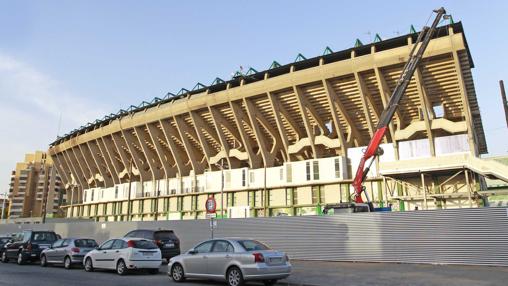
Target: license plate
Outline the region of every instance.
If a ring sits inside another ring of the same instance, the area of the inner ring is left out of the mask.
[[[174,247],[174,243],[166,243],[165,245],[164,243],[164,248],[173,248]]]
[[[282,258],[270,258],[270,262],[273,263],[281,263],[282,262]]]
[[[144,252],[143,255],[146,256],[151,256],[154,254],[151,252]]]

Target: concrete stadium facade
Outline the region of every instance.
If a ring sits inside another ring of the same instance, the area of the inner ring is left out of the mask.
[[[317,214],[324,204],[350,201],[351,181],[362,152],[375,130],[378,118],[389,98],[404,65],[417,34],[412,34],[336,52],[327,49],[322,56],[306,59],[300,54],[295,62],[281,66],[275,61],[267,71],[258,72],[252,69],[227,81],[216,79],[210,87],[198,83],[192,91],[183,90],[176,96],[169,96],[108,116],[56,140],[50,147],[49,152],[68,190],[67,217],[101,220],[126,220],[192,219],[205,217],[205,201],[210,196],[216,197],[219,214],[232,217]],[[482,205],[475,192],[481,188],[483,171],[476,167],[479,154],[488,152],[471,73],[473,64],[460,22],[439,28],[431,41],[399,107],[383,145],[385,153],[370,171],[367,181],[367,191],[377,207],[391,205],[394,210],[447,208]],[[469,166],[456,160],[472,162]],[[444,168],[432,168],[437,164]]]

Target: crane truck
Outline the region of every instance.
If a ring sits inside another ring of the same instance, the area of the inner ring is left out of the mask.
[[[424,53],[431,39],[431,38],[442,18],[447,17],[445,9],[442,7],[433,11],[436,15],[430,27],[424,26],[422,30],[419,34],[410,52],[408,60],[405,65],[394,89],[387,105],[380,117],[374,133],[361,158],[352,183],[353,190],[353,202],[349,203],[342,203],[324,206],[323,212],[328,213],[331,209],[335,213],[367,212],[371,212],[375,210],[373,204],[370,200],[363,184],[366,178],[372,164],[378,156],[383,155],[383,149],[379,146],[397,109],[402,97],[406,90],[414,73],[421,62]],[[367,202],[364,202],[361,194],[364,192]]]

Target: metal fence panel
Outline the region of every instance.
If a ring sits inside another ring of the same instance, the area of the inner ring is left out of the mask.
[[[218,221],[218,227],[215,231],[215,237],[250,237],[266,242],[274,248],[286,251],[292,259],[342,261],[386,262],[448,264],[487,265],[508,266],[508,208],[478,208],[476,209],[461,209],[403,212],[345,214],[332,216],[273,217],[269,218],[227,219]],[[135,228],[152,229],[162,228],[174,230],[181,239],[182,250],[187,250],[200,241],[210,238],[209,220],[185,220],[179,221],[134,222],[84,222],[50,223],[42,225],[0,225],[0,233],[16,232],[22,229],[39,229],[54,230],[62,236],[84,236],[103,241],[112,237],[120,237]]]

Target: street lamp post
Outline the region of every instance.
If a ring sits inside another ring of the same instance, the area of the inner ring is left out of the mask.
[[[7,196],[7,195],[8,194],[5,193],[1,194],[3,197],[2,208],[1,219],[3,222],[4,217],[6,202],[5,203]]]
[[[221,162],[220,164],[214,164],[221,169],[221,218],[223,218],[224,212],[224,204],[223,200],[224,186],[224,169],[225,167],[224,162],[222,157]]]

